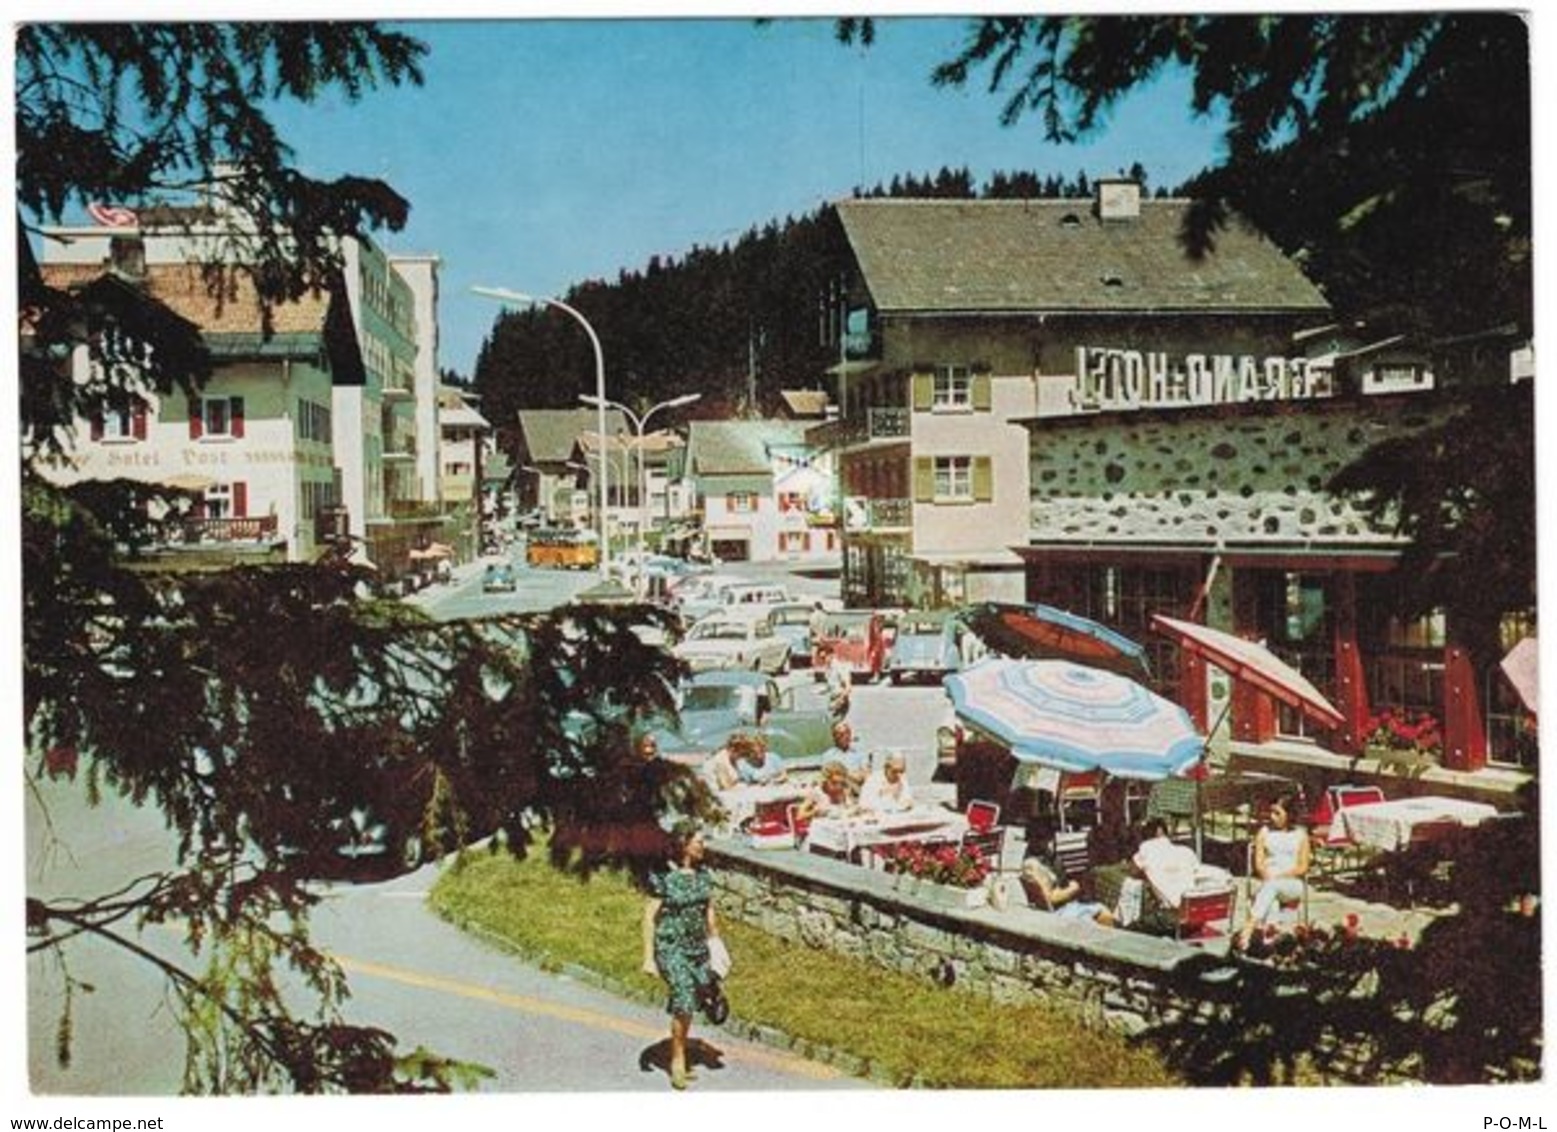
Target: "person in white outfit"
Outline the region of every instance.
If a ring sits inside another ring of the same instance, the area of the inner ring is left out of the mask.
[[[1269,923],[1279,906],[1302,900],[1306,875],[1310,866],[1309,834],[1307,828],[1292,822],[1297,803],[1293,796],[1287,795],[1271,805],[1268,823],[1257,832],[1253,847],[1253,876],[1260,883],[1251,905],[1249,918],[1239,938],[1246,946],[1256,928]]]

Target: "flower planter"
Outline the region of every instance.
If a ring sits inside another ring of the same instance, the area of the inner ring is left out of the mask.
[[[1438,759],[1434,754],[1413,749],[1393,748],[1375,744],[1367,746],[1363,753],[1364,757],[1375,761],[1381,772],[1393,772],[1406,775],[1420,774],[1438,765]]]
[[[916,902],[941,908],[958,909],[970,909],[987,905],[989,898],[989,891],[986,885],[967,887],[939,883],[905,874],[896,874],[894,888],[899,895]]]

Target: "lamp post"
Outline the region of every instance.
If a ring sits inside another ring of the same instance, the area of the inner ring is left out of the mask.
[[[574,307],[557,299],[537,296],[505,289],[475,286],[472,292],[505,303],[533,306],[542,305],[560,310],[573,318],[584,328],[593,349],[596,374],[596,399],[598,403],[598,417],[597,428],[602,448],[605,442],[606,426],[605,374],[602,348],[598,336],[589,321]],[[599,566],[602,578],[609,577],[609,544],[607,534],[607,497],[606,464],[602,459],[598,498],[598,520],[600,547]]]
[[[621,411],[630,421],[634,427],[638,457],[639,511],[636,545],[638,561],[636,574],[637,584],[641,590],[647,516],[647,490],[644,442],[648,421],[657,411],[688,405],[700,399],[701,393],[689,393],[653,405],[640,415],[619,402],[608,402],[599,397],[586,394],[580,395],[580,401],[598,407],[602,411],[608,406]]]

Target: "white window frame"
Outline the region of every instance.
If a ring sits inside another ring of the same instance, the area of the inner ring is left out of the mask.
[[[932,411],[947,412],[971,411],[973,407],[973,374],[970,366],[951,364],[941,364],[936,366],[932,375]]]
[[[101,441],[111,443],[123,443],[135,441],[135,409],[104,409],[101,415]]]
[[[959,502],[971,502],[974,498],[973,472],[974,458],[970,456],[935,456],[933,460],[933,497],[936,502],[952,501]]]
[[[234,518],[232,485],[228,483],[218,483],[207,487],[204,493],[205,517],[209,519],[229,519]]]

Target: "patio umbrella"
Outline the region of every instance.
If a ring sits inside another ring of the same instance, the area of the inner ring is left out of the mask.
[[[1500,667],[1526,709],[1533,715],[1538,715],[1538,652],[1537,637],[1528,637],[1519,641],[1500,662]]]
[[[1019,762],[1041,765],[1069,773],[1097,771],[1123,778],[1155,780],[1186,771],[1200,759],[1205,744],[1186,711],[1126,676],[1069,661],[988,658],[944,680],[958,716],[1008,747]]]
[[[987,602],[971,606],[960,615],[961,622],[994,652],[1016,659],[1053,659],[1070,660],[1142,680],[1151,678],[1143,646],[1097,622],[1049,605]]]
[[[1226,672],[1230,677],[1250,684],[1303,713],[1325,727],[1338,728],[1344,723],[1344,716],[1306,677],[1277,657],[1262,645],[1207,626],[1153,614],[1152,626],[1175,639],[1186,651],[1199,656]]]

